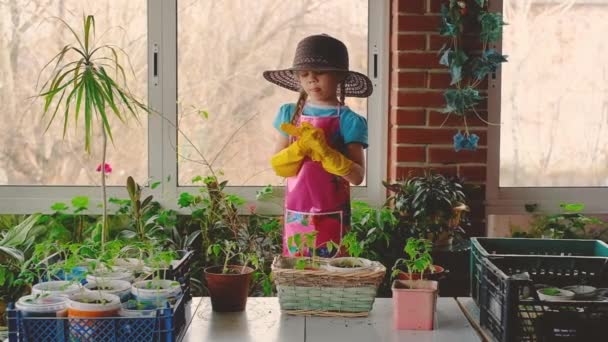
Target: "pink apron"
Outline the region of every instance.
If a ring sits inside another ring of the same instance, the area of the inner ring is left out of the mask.
[[[318,230],[316,241],[317,255],[324,257],[331,256],[326,247],[328,240],[339,244],[343,235],[347,232],[350,225],[350,184],[341,177],[328,173],[322,168],[321,163],[305,158],[298,174],[287,179],[287,184],[285,198],[285,209],[283,243],[283,255],[291,255],[287,242],[289,237],[297,233],[303,234]],[[339,131],[340,125],[339,110],[338,106],[336,115],[322,117],[302,115],[297,119],[296,126],[305,121],[310,123],[314,126],[323,129],[327,141],[330,146],[340,151],[345,147]],[[310,254],[308,250],[301,254]]]

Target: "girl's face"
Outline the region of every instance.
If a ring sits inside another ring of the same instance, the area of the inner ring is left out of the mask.
[[[301,87],[307,94],[311,102],[319,104],[331,105],[335,105],[338,103],[337,98],[337,89],[339,81],[338,75],[334,72],[328,71],[298,71],[297,74]]]

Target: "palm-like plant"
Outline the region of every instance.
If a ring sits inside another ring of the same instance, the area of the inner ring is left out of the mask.
[[[106,151],[108,138],[113,142],[112,132],[109,119],[112,115],[125,124],[127,116],[134,117],[137,121],[139,109],[149,113],[148,108],[134,97],[126,85],[126,78],[125,69],[119,62],[119,54],[124,55],[128,60],[128,56],[124,50],[116,46],[105,44],[97,46],[95,40],[95,18],[90,15],[83,18],[83,32],[81,37],[64,19],[56,18],[69,29],[75,39],[75,44],[65,45],[45,66],[42,71],[54,63],[54,68],[51,76],[42,86],[42,92],[38,95],[44,99],[44,111],[43,118],[50,113],[45,133],[56,118],[61,107],[63,114],[63,135],[64,139],[70,118],[76,126],[82,112],[85,131],[85,152],[90,153],[91,149],[93,125],[95,121],[101,123],[102,140],[101,182],[102,186],[102,207],[103,213],[102,220],[101,241],[103,246],[108,238],[106,185],[105,181],[106,169]]]

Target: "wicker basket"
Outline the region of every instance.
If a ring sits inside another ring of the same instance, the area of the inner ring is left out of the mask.
[[[378,287],[385,276],[386,268],[378,262],[372,262],[372,266],[367,268],[350,272],[341,272],[331,271],[323,268],[331,259],[319,258],[321,268],[312,270],[302,270],[294,269],[296,258],[278,256],[274,260],[272,266],[272,273],[277,289],[281,310],[288,314],[297,315],[309,315],[333,317],[363,317],[368,315],[372,308]]]

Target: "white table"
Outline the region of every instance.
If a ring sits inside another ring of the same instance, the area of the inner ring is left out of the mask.
[[[277,298],[248,298],[247,311],[239,313],[218,313],[212,312],[209,298],[194,298],[191,307],[193,314],[192,320],[187,329],[183,342],[213,341],[218,342],[231,341],[253,342],[257,341],[270,342],[294,342],[325,341],[338,342],[342,341],[355,342],[385,341],[414,342],[461,342],[480,341],[479,337],[471,326],[455,300],[451,298],[439,298],[437,306],[436,328],[432,331],[415,331],[395,330],[392,325],[392,298],[377,298],[369,316],[364,318],[336,318],[291,316],[286,314],[281,314]]]

